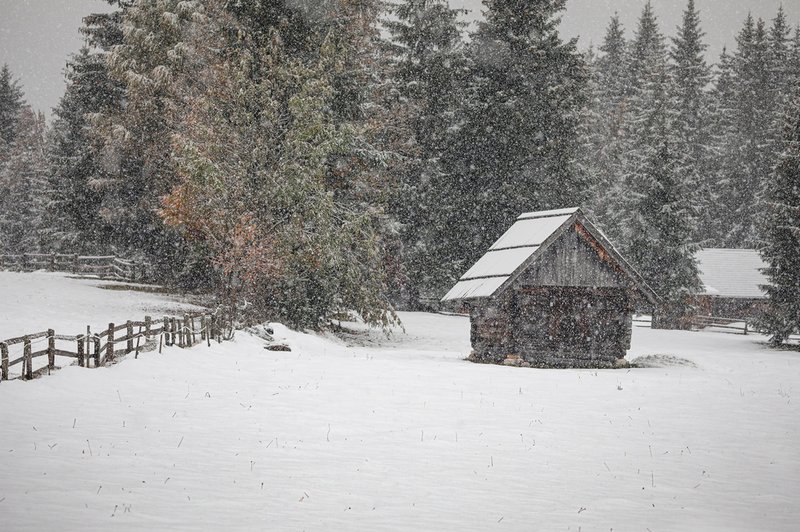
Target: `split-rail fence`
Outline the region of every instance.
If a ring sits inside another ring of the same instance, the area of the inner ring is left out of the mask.
[[[146,273],[146,267],[141,263],[112,255],[94,256],[85,256],[74,254],[40,253],[26,253],[15,255],[0,255],[0,270],[6,269],[25,272],[41,270],[56,271],[85,275],[94,275],[101,278],[132,282],[143,279]]]
[[[57,334],[53,329],[0,341],[0,381],[9,380],[11,367],[21,364],[22,369],[18,378],[27,380],[42,372],[55,369],[56,356],[76,359],[79,366],[96,368],[113,362],[117,357],[132,353],[137,357],[140,351],[153,350],[157,339],[159,353],[164,345],[188,348],[201,343],[221,342],[232,334],[232,321],[230,315],[222,308],[213,313],[200,313],[186,314],[182,317],[165,317],[154,320],[148,316],[142,321],[130,321],[117,325],[110,322],[107,329],[94,333],[89,326],[85,334],[71,335]],[[33,359],[47,356],[47,365],[34,372]],[[12,351],[17,351],[12,359]]]

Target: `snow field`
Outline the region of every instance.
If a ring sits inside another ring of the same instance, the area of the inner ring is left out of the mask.
[[[257,337],[239,332],[234,342],[185,350],[171,348],[97,370],[69,367],[32,382],[13,381],[0,383],[0,512],[4,530],[137,530],[147,526],[157,530],[645,530],[796,530],[800,509],[794,502],[800,490],[800,409],[792,396],[800,385],[800,354],[766,349],[755,336],[635,329],[629,359],[656,354],[685,358],[698,365],[629,370],[539,370],[472,364],[462,360],[469,350],[469,326],[466,318],[402,312],[406,331],[386,340],[373,333],[367,342],[296,333],[274,324],[276,335],[293,347],[291,352],[267,352]]]
[[[36,272],[32,273],[20,273],[0,271],[0,340],[43,331],[53,328],[57,334],[70,335],[85,334],[87,325],[96,333],[107,329],[110,322],[120,325],[128,320],[138,321],[149,315],[156,319],[165,315],[175,315],[200,308],[168,295],[128,290],[108,290],[100,287],[122,286],[126,283],[87,278],[77,278],[61,273]],[[57,340],[55,348],[76,351],[75,342]],[[42,338],[32,341],[33,352],[45,348],[48,339]],[[47,357],[40,357],[33,360],[33,369],[37,370],[47,365]],[[22,343],[10,347],[11,360],[22,354]],[[74,359],[56,357],[56,366],[69,365]],[[9,368],[12,378],[21,374],[22,364]]]

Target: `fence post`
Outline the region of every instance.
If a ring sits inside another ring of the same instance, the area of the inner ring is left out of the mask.
[[[52,251],[49,258],[49,271],[53,272],[56,268],[55,269],[55,264],[56,254]]]
[[[200,338],[201,342],[205,340],[206,340],[207,336],[206,326],[207,322],[206,321],[206,316],[204,312],[200,317]]]
[[[91,345],[93,344],[93,340],[91,335],[90,326],[87,325],[86,335],[85,339],[86,357],[86,365],[87,369],[90,365],[89,362],[91,358]]]
[[[744,326],[744,335],[747,335],[748,333],[748,325],[747,321],[745,321]]]
[[[100,365],[100,339],[101,338],[98,337],[94,338],[95,354],[95,368],[99,367]]]
[[[113,361],[114,357],[114,323],[110,323],[109,325],[107,339],[106,353],[105,362]]]
[[[53,329],[48,329],[47,333],[48,337],[48,346],[47,350],[48,362],[48,369],[51,370],[55,368],[55,333]]]
[[[169,345],[169,318],[165,316],[164,317],[164,325],[163,329],[164,339],[164,345]]]
[[[72,258],[72,273],[76,273],[75,274],[79,273],[79,262],[78,255],[74,254]]]
[[[133,351],[133,325],[131,320],[126,321],[126,334],[127,338],[126,349],[126,354]]]
[[[187,332],[189,334],[189,338],[187,338],[187,342],[190,347],[194,345],[196,341],[195,324],[195,317],[193,314],[190,318],[190,326]]]
[[[177,331],[178,345],[180,348],[184,348],[185,336],[185,331],[183,325],[183,321],[179,316],[173,320],[175,320],[175,330]]]
[[[77,359],[79,367],[85,367],[85,339],[84,335],[77,335],[77,353],[78,357]]]
[[[26,336],[24,337],[23,366],[23,374],[26,379],[32,379],[32,368],[31,345],[31,340]]]
[[[8,367],[9,361],[8,348],[5,343],[0,343],[0,380],[8,380]]]
[[[22,262],[21,271],[23,271],[23,272],[28,270],[28,264],[29,260],[28,255],[27,253],[23,253],[22,258]]]
[[[151,323],[152,321],[150,316],[145,316],[145,339],[149,341],[151,334]]]
[[[184,349],[187,346],[188,340],[187,330],[188,326],[188,316],[185,314],[182,321],[179,317],[178,320],[178,327],[180,332],[179,337],[179,346]]]

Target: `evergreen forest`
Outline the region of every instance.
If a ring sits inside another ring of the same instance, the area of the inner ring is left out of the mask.
[[[758,249],[767,264],[769,306],[759,325],[778,345],[800,327],[800,28],[792,27],[782,9],[769,20],[746,17],[731,47],[709,59],[698,5],[688,0],[678,28],[663,28],[651,4],[646,2],[635,27],[624,28],[617,15],[608,21],[604,42],[586,51],[558,31],[567,0],[483,0],[483,19],[469,28],[445,0],[322,0],[106,0],[114,10],[87,16],[81,29],[86,45],[65,65],[66,91],[49,119],[26,103],[24,88],[7,65],[0,70],[0,254],[45,253],[116,254],[147,264],[149,281],[209,294],[239,305],[252,319],[278,321],[297,328],[323,329],[344,312],[353,312],[370,325],[386,328],[397,322],[396,309],[429,309],[523,212],[581,206],[661,297],[668,316],[691,314],[691,295],[700,289],[695,253],[702,247]]]

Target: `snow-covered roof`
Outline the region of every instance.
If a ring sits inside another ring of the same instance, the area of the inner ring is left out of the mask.
[[[514,224],[491,246],[488,252],[463,275],[458,282],[444,297],[442,301],[486,297],[492,296],[517,270],[526,261],[538,250],[542,243],[568,221],[578,208],[526,213],[519,216]]]
[[[702,295],[736,298],[763,298],[767,295],[761,290],[760,285],[766,285],[770,282],[761,271],[766,265],[757,251],[750,249],[732,249],[706,248],[697,252],[696,257],[700,274],[700,279],[703,285]]]
[[[532,262],[539,251],[555,239],[578,219],[608,250],[612,254],[623,269],[641,286],[647,297],[653,300],[657,297],[636,272],[626,263],[601,232],[586,220],[579,208],[563,209],[525,213],[519,216],[516,221],[460,279],[456,284],[444,297],[442,301],[491,297],[502,291],[511,281]]]

